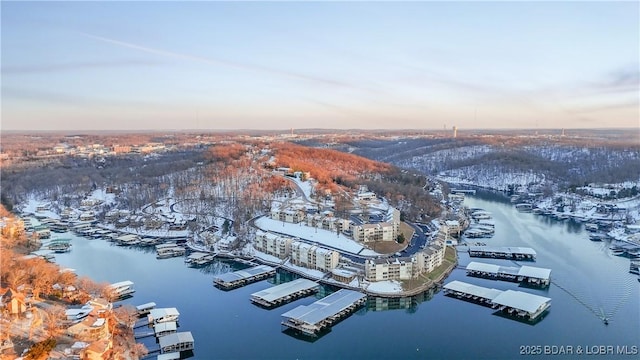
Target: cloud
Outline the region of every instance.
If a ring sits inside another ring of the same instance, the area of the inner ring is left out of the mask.
[[[592,85],[593,90],[604,92],[614,92],[618,93],[627,92],[636,92],[640,91],[640,69],[639,71],[640,64],[634,64],[636,65],[621,68],[613,71],[608,74],[601,80]]]
[[[172,58],[203,63],[216,66],[224,66],[243,70],[256,71],[268,74],[325,85],[336,87],[356,89],[362,91],[372,91],[372,90],[353,85],[345,82],[329,78],[324,78],[277,69],[262,66],[253,64],[249,64],[213,58],[180,53],[166,50],[158,49],[95,35],[83,33],[84,36],[107,43],[122,47],[136,50],[164,57]]]
[[[3,75],[16,75],[31,74],[48,73],[72,71],[88,69],[111,68],[116,68],[132,66],[150,66],[157,65],[157,62],[138,60],[118,60],[120,61],[100,62],[84,62],[72,63],[52,64],[23,66],[2,66],[1,71]]]
[[[59,105],[66,105],[81,108],[90,108],[94,106],[117,107],[157,107],[165,105],[161,103],[153,103],[140,101],[111,99],[103,99],[78,95],[74,95],[31,89],[2,86],[2,99],[13,99],[29,101],[42,102]]]

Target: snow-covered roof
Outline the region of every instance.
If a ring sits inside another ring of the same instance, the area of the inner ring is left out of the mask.
[[[293,294],[300,291],[311,289],[320,285],[316,282],[302,278],[300,278],[295,280],[272,287],[252,294],[250,296],[262,299],[266,301],[271,302],[283,297]]]
[[[336,292],[309,305],[301,305],[283,314],[282,317],[295,319],[309,324],[314,325],[329,317],[338,313],[344,310],[353,304],[366,296],[366,295],[356,291],[344,289],[341,289]]]
[[[537,311],[543,305],[551,301],[551,299],[546,297],[541,296],[518,291],[508,290],[503,292],[493,299],[494,303],[533,313]]]
[[[492,300],[498,296],[503,292],[496,289],[482,287],[475,285],[455,280],[444,286],[444,289],[460,292],[473,295]]]

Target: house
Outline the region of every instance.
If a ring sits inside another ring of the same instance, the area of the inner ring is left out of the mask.
[[[67,334],[81,341],[89,342],[93,341],[97,341],[108,338],[110,334],[108,324],[105,318],[99,317],[93,314],[91,314],[81,321],[71,326],[67,330]]]
[[[111,337],[107,339],[100,339],[102,340],[92,342],[89,346],[84,349],[82,358],[86,360],[100,360],[108,358],[108,353],[112,348],[112,342]]]
[[[28,308],[28,306],[24,295],[9,288],[0,298],[0,303],[7,312],[12,315],[19,315],[24,313]]]

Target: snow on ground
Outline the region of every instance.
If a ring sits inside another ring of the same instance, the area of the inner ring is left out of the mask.
[[[306,181],[302,181],[298,178],[289,178],[293,180],[302,191],[307,199],[311,200],[311,198],[312,190],[314,186],[311,180],[309,179]]]
[[[105,189],[95,189],[88,197],[87,195],[87,199],[91,199],[100,200],[104,202],[104,204],[111,204],[115,203],[115,194],[111,193],[107,193]]]
[[[282,260],[276,257],[253,249],[251,254],[255,257],[271,263],[277,264],[281,264]]]
[[[271,219],[267,217],[263,217],[255,221],[255,225],[264,231],[268,231],[286,234],[293,237],[296,237],[340,250],[346,252],[356,254],[366,249],[355,241],[341,234],[336,234],[336,232],[315,228],[300,224],[289,223]],[[381,255],[371,250],[368,250],[367,255]]]
[[[388,281],[371,282],[368,286],[367,291],[379,293],[397,293],[402,292],[402,286],[400,282],[393,280]]]
[[[320,279],[324,277],[326,275],[323,272],[318,270],[305,268],[300,266],[294,265],[288,261],[282,266],[286,269],[289,269],[295,272],[307,274],[305,275],[307,276],[314,279]]]
[[[37,215],[55,219],[59,219],[61,217],[54,212],[50,210],[37,211],[37,208],[42,205],[43,206],[49,206],[50,203],[48,202],[38,200],[31,196],[22,209],[23,213]]]

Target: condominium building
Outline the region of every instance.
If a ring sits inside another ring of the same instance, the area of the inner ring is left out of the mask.
[[[323,271],[330,271],[338,266],[339,258],[339,253],[336,251],[324,248],[298,241],[291,242],[291,262],[295,265]]]

